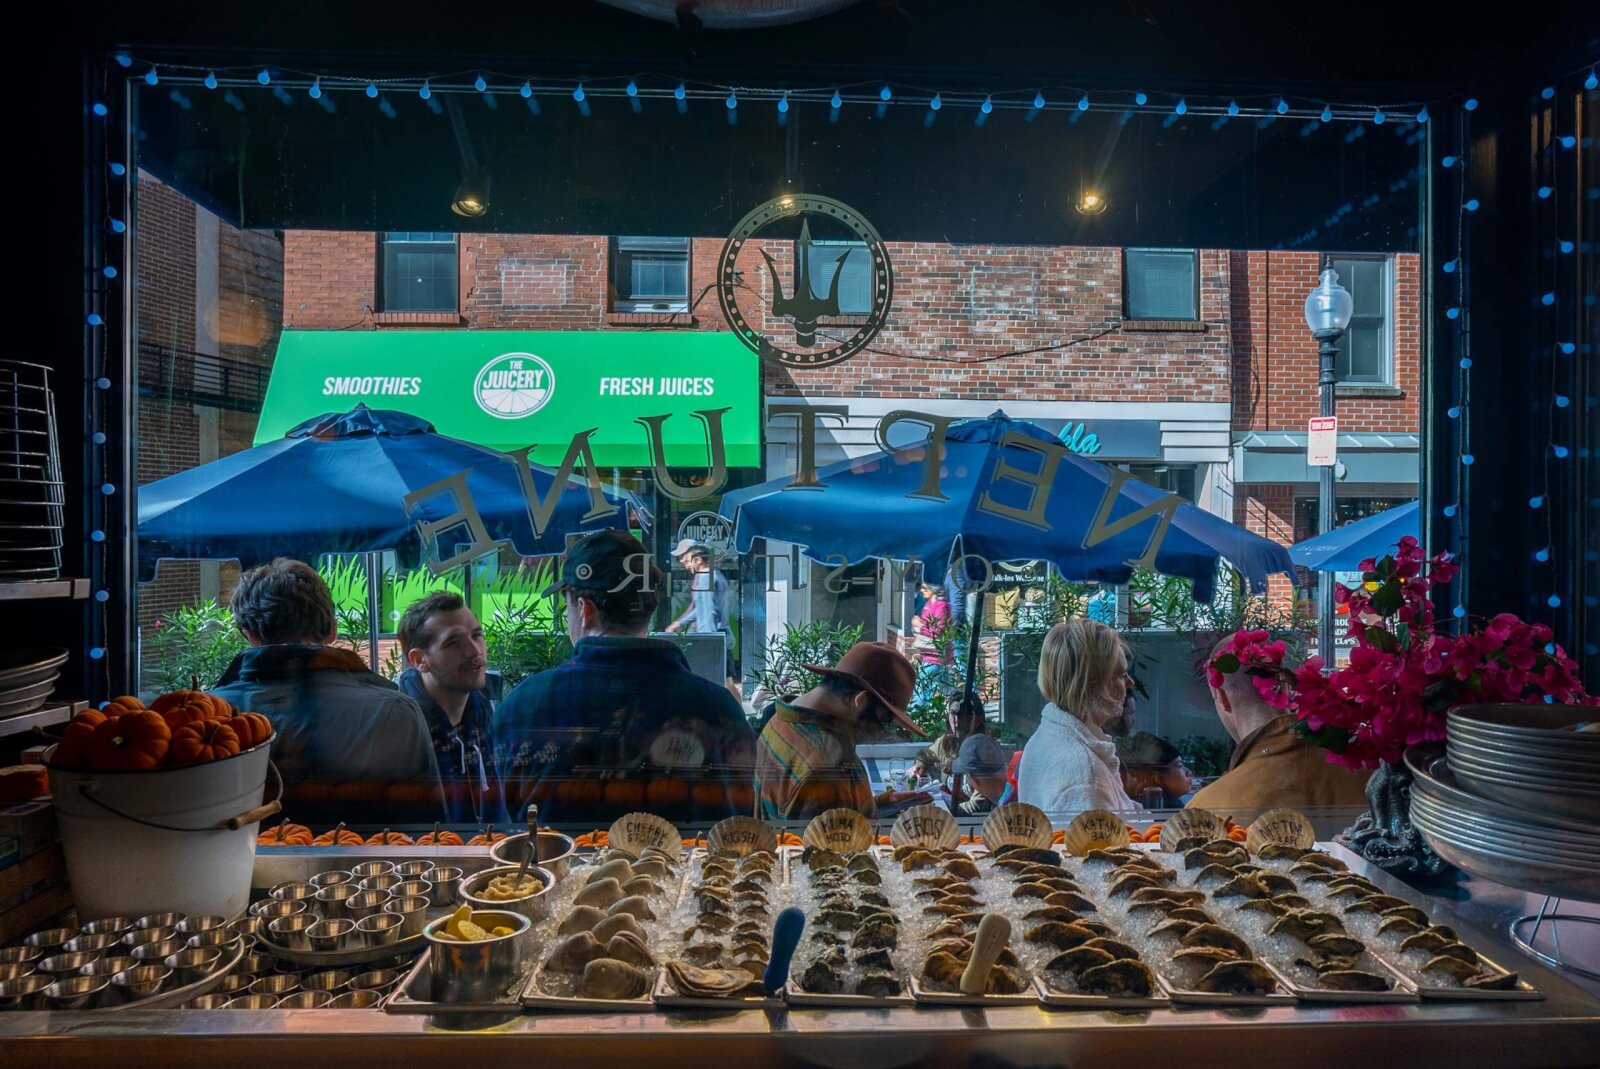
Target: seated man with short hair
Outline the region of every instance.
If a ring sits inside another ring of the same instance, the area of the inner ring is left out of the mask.
[[[1194,794],[1188,804],[1225,815],[1279,807],[1366,806],[1365,787],[1368,773],[1328,762],[1326,751],[1294,731],[1296,718],[1265,703],[1248,672],[1227,673],[1223,689],[1210,689],[1221,723],[1237,744],[1227,773]],[[1211,660],[1224,653],[1232,641],[1231,635],[1212,649]]]
[[[338,632],[331,594],[316,570],[301,561],[282,558],[244,573],[229,604],[236,625],[250,644],[227,669],[212,691],[238,708],[260,712],[270,719],[276,732],[272,756],[285,781],[284,809],[295,821],[308,824],[433,822],[445,817],[437,764],[426,721],[416,703],[367,666],[355,652],[332,646]]]
[[[569,546],[556,589],[566,593],[568,630],[575,644],[571,661],[522,681],[495,711],[494,731],[512,815],[519,817],[530,803],[540,806],[540,820],[604,828],[621,816],[644,808],[684,827],[752,811],[751,759],[754,737],[741,707],[726,690],[692,673],[682,653],[672,642],[647,636],[665,578],[642,543],[630,535],[610,530],[586,536]]]

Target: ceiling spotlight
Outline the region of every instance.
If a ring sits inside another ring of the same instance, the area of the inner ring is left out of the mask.
[[[483,216],[489,208],[489,178],[488,173],[467,174],[456,189],[451,206],[453,212],[461,216],[474,218]]]
[[[1093,191],[1083,191],[1076,202],[1076,209],[1080,214],[1089,215],[1096,215],[1102,213],[1107,208],[1107,200],[1100,194]]]

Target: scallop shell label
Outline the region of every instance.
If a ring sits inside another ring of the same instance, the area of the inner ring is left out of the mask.
[[[734,816],[723,820],[712,827],[707,836],[707,844],[713,852],[743,856],[759,852],[775,852],[777,847],[777,834],[771,826],[756,818],[744,816]]]
[[[674,859],[680,858],[682,853],[682,838],[678,829],[662,817],[648,813],[636,812],[627,814],[617,819],[609,829],[609,844],[614,849],[637,858],[647,848],[654,847]]]
[[[1084,856],[1092,849],[1109,849],[1128,845],[1131,841],[1128,828],[1122,819],[1115,814],[1104,810],[1087,810],[1074,818],[1065,831],[1063,845],[1066,852],[1075,856]]]
[[[1226,827],[1224,820],[1206,809],[1186,808],[1176,813],[1163,824],[1160,834],[1160,846],[1163,851],[1172,852],[1177,842],[1192,836],[1203,836],[1209,839],[1225,837]]]
[[[700,769],[706,764],[706,752],[704,744],[691,732],[675,728],[661,731],[652,744],[649,751],[650,762],[662,768],[677,769]]]
[[[1049,848],[1052,842],[1052,828],[1048,816],[1037,807],[1022,803],[1012,803],[994,809],[983,824],[981,833],[984,845],[991,851],[999,846],[1012,845],[1034,848]]]
[[[826,811],[814,818],[806,827],[802,835],[803,842],[808,845],[830,849],[840,853],[864,850],[874,842],[872,829],[866,818],[854,810],[840,808]]]
[[[1307,850],[1314,845],[1315,837],[1313,826],[1306,816],[1292,809],[1281,808],[1265,811],[1247,828],[1245,846],[1253,855],[1270,842]]]
[[[899,814],[890,831],[890,841],[893,846],[912,845],[927,849],[942,850],[955,848],[959,844],[960,834],[955,817],[948,811],[936,805],[926,804],[908,808]]]

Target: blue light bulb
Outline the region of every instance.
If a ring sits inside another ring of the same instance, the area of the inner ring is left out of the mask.
[[[157,85],[160,79],[156,69],[153,67],[148,70],[144,76],[144,80],[148,85],[153,86]]]
[[[271,76],[268,68],[263,68],[258,72],[257,79],[259,84],[265,86],[271,84]]]
[[[1277,102],[1276,108],[1278,115],[1285,115],[1290,111],[1290,106],[1285,98],[1280,97]]]
[[[1373,113],[1372,119],[1373,123],[1379,125],[1383,124],[1386,120],[1386,115],[1380,108]]]
[[[1458,604],[1452,611],[1454,616],[1459,619],[1466,617],[1466,610],[1464,606]]]
[[[1565,459],[1569,454],[1569,449],[1562,445],[1554,445],[1552,450],[1556,458],[1561,459]]]
[[[1325,106],[1320,114],[1320,118],[1323,123],[1331,122],[1333,118],[1333,112],[1330,106]]]
[[[937,111],[942,108],[942,96],[936,93],[930,100],[929,105],[930,110]]]
[[[1537,509],[1541,507],[1544,501],[1544,497],[1537,495],[1530,498],[1528,503],[1531,509]]]
[[[842,98],[840,93],[836,90],[832,95],[830,101],[831,108],[836,110],[842,107]]]
[[[1089,110],[1091,103],[1087,93],[1080,96],[1076,106],[1079,111],[1085,111]]]
[[[1552,86],[1548,86],[1541,90],[1541,98],[1545,100],[1550,100],[1554,98],[1555,94],[1555,88]]]
[[[1593,68],[1583,84],[1586,89],[1593,90],[1600,86],[1600,76],[1598,76]]]
[[[1575,147],[1576,143],[1576,138],[1572,135],[1564,135],[1559,138],[1559,143],[1563,149],[1571,149]]]
[[[1424,124],[1428,122],[1430,118],[1430,112],[1425,104],[1419,111],[1416,116],[1416,121],[1420,124]]]
[[[1552,187],[1546,186],[1540,186],[1537,192],[1538,199],[1548,199],[1553,192]]]
[[[90,537],[91,541],[97,543],[103,543],[106,539],[106,535],[104,531],[96,529],[91,532]]]
[[[487,87],[486,79],[480,74],[475,78],[474,87],[479,93],[486,91]]]
[[[1552,594],[1546,599],[1548,605],[1553,608],[1557,608],[1562,604],[1562,600],[1558,594]]]
[[[1041,109],[1045,108],[1047,102],[1041,91],[1037,92],[1033,100],[1033,107],[1036,109]]]
[[[519,90],[519,95],[524,99],[531,99],[533,92],[530,82],[525,80],[522,84]]]
[[[1447,409],[1447,417],[1453,420],[1458,419],[1461,413],[1461,408],[1458,406],[1452,406]]]
[[[684,84],[680,83],[675,88],[673,94],[675,99],[679,101],[685,100],[686,96],[686,88]]]
[[[130,68],[133,61],[131,56],[126,53],[117,53],[114,58],[118,65],[124,68]]]
[[[1562,394],[1556,394],[1554,397],[1554,403],[1557,408],[1567,408],[1570,403],[1570,398]]]
[[[1575,343],[1569,341],[1559,343],[1559,349],[1563,355],[1572,355],[1575,351]]]
[[[1184,115],[1188,111],[1186,100],[1180,99],[1174,110],[1177,115]]]
[[[1554,305],[1556,298],[1556,294],[1553,292],[1547,292],[1540,297],[1541,304],[1548,307]]]
[[[418,93],[419,97],[424,100],[430,99],[432,95],[431,86],[429,81],[425,80],[419,88]]]
[[[891,100],[893,95],[890,86],[886,84],[880,89],[879,96],[881,101],[887,102]]]
[[[1470,369],[1472,365],[1472,361],[1470,357],[1462,357],[1459,362],[1459,366],[1463,369]]]
[[[1446,155],[1441,161],[1441,165],[1446,169],[1452,168],[1456,162],[1456,157],[1452,155]]]
[[[1457,269],[1458,261],[1453,259],[1446,262],[1442,265],[1443,272],[1447,274],[1453,274]]]
[[[108,439],[104,432],[96,431],[91,437],[91,439],[94,444],[101,445],[105,444]]]
[[[99,660],[104,658],[106,653],[106,648],[97,646],[92,648],[88,651],[89,657],[93,660]]]
[[[111,232],[115,234],[122,234],[126,232],[127,226],[125,222],[117,218],[113,218],[108,221],[108,225]]]
[[[1475,458],[1472,454],[1468,453],[1462,456],[1461,461],[1464,466],[1472,466],[1475,462]]]
[[[93,114],[99,117],[105,117],[108,113],[108,109],[105,104],[96,101],[91,108]]]
[[[639,90],[636,81],[630,79],[625,88],[626,94],[630,97],[637,97]]]
[[[376,99],[379,93],[378,89],[374,83],[369,81],[369,82],[364,91],[366,96],[370,99]]]
[[[1476,98],[1468,98],[1465,102],[1463,106],[1465,110],[1470,112],[1476,110],[1478,106],[1478,102]]]
[[[102,317],[97,313],[91,313],[86,317],[86,321],[90,326],[97,327],[103,325],[104,321]]]
[[[321,99],[323,92],[320,86],[320,78],[314,80],[313,84],[309,88],[308,93],[312,99]]]
[[[777,103],[777,109],[780,114],[786,114],[789,110],[790,105],[787,96],[783,96]]]
[[[1477,198],[1467,199],[1464,205],[1465,210],[1472,212],[1476,212],[1480,206],[1480,202]]]
[[[1534,553],[1534,560],[1541,562],[1547,562],[1550,558],[1550,550],[1547,548],[1542,548]]]
[[[1450,306],[1452,307],[1447,308],[1446,315],[1449,320],[1454,320],[1460,317],[1460,307]]]
[[[1227,112],[1229,116],[1237,116],[1240,110],[1237,102],[1231,101],[1227,107]]]
[[[738,104],[737,95],[731,91],[730,92],[725,100],[725,104],[728,109],[732,110],[736,108]]]
[[[112,384],[111,380],[107,377],[101,376],[95,380],[95,385],[97,389],[104,391],[109,390]]]
[[[1563,254],[1569,254],[1573,252],[1575,248],[1574,243],[1569,240],[1563,239],[1558,242],[1559,251]]]
[[[576,102],[584,102],[586,94],[581,84],[572,90],[572,99]]]
[[[218,80],[213,72],[208,72],[203,81],[203,83],[208,90],[215,90],[218,86]]]
[[[1454,517],[1458,511],[1458,507],[1454,504],[1444,506],[1443,513],[1446,517]]]
[[[102,484],[100,487],[100,492],[106,496],[112,496],[115,492],[115,488],[114,484],[108,482]]]
[[[108,264],[102,268],[102,272],[103,276],[109,279],[113,279],[117,277],[118,271],[116,267]]]
[[[991,98],[986,96],[986,97],[980,107],[981,113],[985,115],[991,114],[993,110],[993,106]]]
[[[1134,98],[1136,105],[1143,106],[1148,102],[1148,97],[1146,93],[1140,91],[1136,93]]]
[[[101,589],[95,592],[94,597],[97,602],[103,603],[108,601],[110,597],[110,591]]]

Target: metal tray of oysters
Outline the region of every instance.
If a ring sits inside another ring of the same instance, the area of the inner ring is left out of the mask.
[[[519,997],[523,1007],[571,1012],[613,1012],[648,1011],[667,937],[663,927],[679,903],[686,864],[680,832],[669,822],[652,814],[632,813],[618,819],[609,829],[609,846],[586,865],[573,865],[551,902],[548,916],[533,932],[541,955]]]

